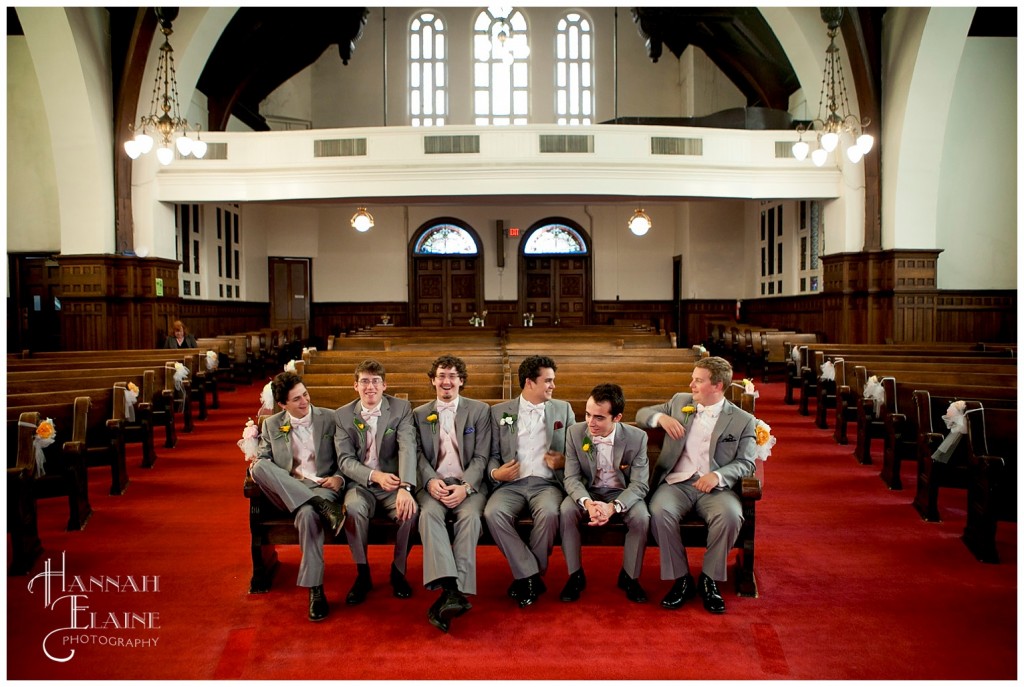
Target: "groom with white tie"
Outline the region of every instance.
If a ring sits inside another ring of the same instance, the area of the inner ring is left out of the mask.
[[[510,564],[514,580],[507,593],[523,608],[533,604],[546,589],[542,580],[559,526],[559,507],[565,495],[562,485],[565,461],[566,431],[576,422],[570,403],[552,399],[556,366],[551,358],[534,355],[521,361],[518,373],[522,392],[521,397],[491,406],[492,445],[488,471],[494,490],[485,507],[484,518],[496,544]],[[520,537],[516,528],[516,520],[522,512],[529,512],[534,520],[528,546]]]

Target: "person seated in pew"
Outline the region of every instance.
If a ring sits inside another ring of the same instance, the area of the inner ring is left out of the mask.
[[[343,474],[349,479],[344,498],[347,514],[345,530],[351,553],[357,565],[357,577],[345,600],[350,606],[362,603],[373,586],[367,558],[369,523],[380,505],[388,516],[399,524],[390,574],[390,581],[394,596],[403,599],[410,598],[413,592],[405,577],[411,534],[417,526],[417,505],[413,493],[416,483],[417,455],[415,427],[410,402],[384,393],[387,388],[385,367],[379,361],[368,359],[356,366],[354,387],[360,397],[336,410],[335,446]]]
[[[194,336],[186,330],[185,326],[181,320],[175,320],[172,325],[172,334],[167,337],[165,343],[165,348],[170,349],[194,349],[198,348],[198,344]]]
[[[531,355],[521,362],[518,372],[522,392],[520,397],[491,406],[492,439],[488,473],[494,490],[485,506],[484,519],[495,543],[509,562],[514,580],[507,593],[523,608],[533,604],[546,589],[542,580],[559,526],[559,507],[565,495],[562,486],[565,458],[565,438],[568,428],[576,422],[570,403],[553,399],[556,365],[550,357]],[[516,528],[516,519],[528,508],[534,521],[528,545],[523,542]]]
[[[448,632],[452,619],[472,609],[466,595],[476,595],[476,547],[482,531],[482,518],[486,497],[482,491],[491,445],[490,407],[486,403],[462,396],[460,392],[467,380],[467,364],[460,358],[445,354],[434,360],[428,375],[437,395],[436,399],[418,407],[412,412],[417,430],[419,483],[424,486],[416,496],[420,507],[419,530],[423,547],[424,586],[431,590],[442,589],[441,594],[428,611],[428,622],[444,632]],[[445,518],[449,512],[455,514],[454,539],[450,541]]]
[[[712,613],[725,613],[725,604],[716,584],[727,580],[727,557],[738,536],[743,520],[740,499],[732,489],[735,484],[754,472],[756,443],[754,417],[727,400],[723,392],[732,382],[732,366],[721,357],[708,357],[695,362],[691,376],[690,393],[677,393],[668,402],[640,409],[635,417],[637,426],[664,428],[666,434],[652,480],[653,494],[650,499],[651,527],[660,552],[661,579],[675,581],[660,604],[674,611],[699,592],[706,610]],[[680,521],[693,509],[708,526],[707,547],[699,580],[695,583],[690,572],[681,537]]]
[[[576,424],[568,430],[566,442],[565,487],[567,494],[560,507],[561,544],[570,577],[560,595],[561,601],[577,601],[586,584],[581,558],[580,522],[586,519],[588,526],[603,526],[619,516],[627,525],[622,566],[617,583],[629,600],[639,603],[647,602],[647,595],[639,583],[648,534],[650,517],[645,499],[649,489],[649,467],[647,453],[648,435],[641,429],[621,423],[626,398],[618,384],[600,384],[592,390],[586,404],[585,423]]]
[[[280,411],[263,421],[256,459],[249,470],[252,478],[272,503],[293,515],[302,554],[297,581],[297,586],[309,588],[308,617],[310,621],[321,621],[329,614],[329,605],[323,589],[324,565],[324,525],[337,536],[341,531],[346,518],[345,508],[337,503],[345,481],[339,469],[334,444],[335,427],[333,411],[314,406],[300,376],[291,372],[282,372],[272,380],[271,389]]]

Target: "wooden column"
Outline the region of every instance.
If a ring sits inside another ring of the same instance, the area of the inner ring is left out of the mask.
[[[894,250],[836,254],[823,257],[824,292],[823,305],[823,327],[830,341],[845,341],[863,343],[898,343],[931,342],[936,341],[937,273],[937,260],[940,249],[898,249]]]

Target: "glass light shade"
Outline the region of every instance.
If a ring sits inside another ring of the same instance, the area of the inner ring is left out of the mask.
[[[205,155],[208,148],[207,143],[201,140],[197,140],[192,142],[192,155],[198,159],[202,159]]]
[[[848,159],[853,163],[858,163],[863,157],[863,151],[856,145],[851,145],[846,151]]]
[[[839,140],[839,135],[833,132],[829,132],[822,135],[820,140],[822,148],[827,152],[832,152],[837,147]]]
[[[628,222],[628,227],[633,234],[637,236],[644,236],[652,227],[652,222],[649,216],[641,209],[637,209]]]
[[[865,133],[857,138],[857,145],[860,149],[863,155],[865,155],[870,152],[873,147],[874,137]]]
[[[191,153],[193,146],[193,140],[186,136],[180,136],[175,140],[175,144],[180,155],[184,157],[189,155]]]
[[[153,138],[147,134],[141,133],[136,135],[134,140],[139,146],[140,154],[147,154],[152,150],[154,143]]]
[[[174,157],[173,151],[170,147],[162,146],[156,150],[156,154],[159,161],[162,165],[169,165],[172,161]]]
[[[128,156],[133,160],[139,158],[142,153],[141,149],[137,141],[130,139],[124,143],[124,149]]]
[[[822,148],[814,150],[811,154],[811,158],[813,163],[818,167],[823,166],[828,156],[828,152]]]
[[[350,220],[351,226],[360,232],[365,232],[374,226],[374,221],[371,215],[367,212],[366,208],[361,207],[357,209],[357,211]]]
[[[792,146],[792,151],[793,155],[797,160],[802,161],[806,159],[809,152],[809,146],[807,142],[800,140]]]

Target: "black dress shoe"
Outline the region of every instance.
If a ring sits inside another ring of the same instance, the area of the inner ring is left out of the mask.
[[[662,607],[672,610],[678,609],[688,600],[696,596],[697,591],[695,582],[691,575],[688,574],[683,577],[677,579],[661,602]]]
[[[398,571],[394,564],[392,564],[390,575],[390,582],[393,588],[393,596],[403,599],[410,598],[412,594],[412,589],[404,575]]]
[[[450,622],[440,614],[440,609],[449,592],[445,591],[431,606],[428,610],[428,621],[443,632],[448,633],[450,626]]]
[[[324,593],[323,585],[319,585],[309,588],[309,603],[308,616],[309,620],[314,622],[322,620],[327,617],[329,610],[329,605]]]
[[[525,584],[521,593],[518,599],[519,607],[524,608],[534,603],[546,590],[546,586],[538,573],[525,579]]]
[[[704,607],[709,613],[720,614],[725,613],[725,605],[723,597],[718,593],[716,582],[704,573],[702,573],[698,580],[697,588],[703,600]]]
[[[357,577],[346,598],[347,605],[355,605],[360,604],[365,601],[367,594],[372,590],[373,586],[369,571],[369,565],[356,564],[359,569]]]
[[[336,537],[340,534],[343,528],[347,512],[345,506],[328,500],[321,497],[313,497],[310,502],[326,526],[333,534]]]
[[[439,601],[438,614],[443,619],[449,622],[453,619],[462,615],[473,607],[468,600],[459,590],[444,591]]]
[[[508,596],[516,600],[523,594],[526,584],[528,578],[522,578],[520,579],[514,579],[508,588],[507,592]]]
[[[624,590],[628,600],[638,603],[645,603],[648,599],[645,591],[640,584],[638,580],[631,578],[627,576],[626,580],[618,586]]]
[[[564,602],[573,602],[579,600],[581,592],[586,588],[586,580],[583,568],[571,574],[568,579],[560,594],[560,600]]]

